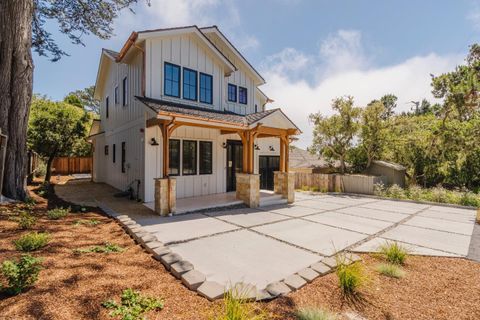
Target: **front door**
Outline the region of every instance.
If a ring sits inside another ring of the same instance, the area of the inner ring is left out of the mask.
[[[227,192],[234,191],[236,190],[236,173],[241,173],[243,170],[243,146],[241,141],[232,140],[228,140],[227,143],[227,186]]]
[[[274,190],[274,171],[279,171],[279,167],[280,161],[279,156],[259,156],[259,163],[260,185],[260,189],[270,190]]]

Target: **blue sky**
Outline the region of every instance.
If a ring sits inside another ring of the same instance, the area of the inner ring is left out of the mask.
[[[262,89],[275,100],[274,107],[282,107],[293,120],[298,123],[305,133],[299,142],[299,146],[306,146],[312,141],[307,117],[309,113],[320,111],[326,114],[330,112],[329,104],[334,97],[347,94],[353,95],[360,106],[383,94],[392,92],[399,97],[399,110],[410,109],[409,101],[416,101],[425,97],[431,99],[429,84],[430,73],[437,74],[450,70],[457,64],[462,63],[469,45],[477,41],[480,34],[480,2],[471,0],[446,0],[396,1],[380,0],[360,1],[254,0],[231,1],[209,0],[177,0],[173,1],[151,0],[151,6],[147,7],[143,1],[139,0],[135,16],[126,10],[115,23],[115,36],[108,40],[100,40],[90,36],[84,37],[85,47],[70,44],[66,38],[57,32],[53,22],[48,25],[59,45],[71,55],[53,63],[44,57],[35,56],[34,92],[44,94],[54,99],[62,99],[68,92],[94,84],[101,47],[119,50],[131,31],[136,30],[196,24],[200,26],[216,24],[266,78],[267,83]]]

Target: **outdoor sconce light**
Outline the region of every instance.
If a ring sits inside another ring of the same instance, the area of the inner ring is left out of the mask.
[[[260,148],[256,143],[254,146],[255,151],[256,150],[260,150]]]
[[[225,142],[222,143],[222,148],[226,149],[227,147],[227,143]]]
[[[271,152],[275,151],[275,150],[273,146],[269,146],[269,151],[273,151]]]
[[[153,146],[158,146],[159,145],[155,138],[153,138],[155,137],[151,138],[150,144]]]

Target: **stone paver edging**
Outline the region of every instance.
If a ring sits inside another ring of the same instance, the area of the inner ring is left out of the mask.
[[[298,272],[287,277],[281,281],[277,281],[269,284],[263,289],[257,289],[255,285],[244,283],[236,283],[230,288],[216,282],[207,280],[205,274],[195,269],[193,264],[172,251],[169,247],[157,239],[157,237],[147,231],[127,215],[121,215],[101,203],[98,205],[108,216],[116,220],[126,231],[129,235],[157,260],[161,262],[164,266],[190,290],[195,291],[200,295],[211,301],[222,298],[228,290],[243,299],[254,300],[258,301],[263,300],[269,300],[299,289],[316,278],[333,271],[336,266],[336,261],[333,257],[324,258],[311,266],[298,271]],[[358,255],[347,253],[345,259],[346,263],[351,263],[361,259]]]

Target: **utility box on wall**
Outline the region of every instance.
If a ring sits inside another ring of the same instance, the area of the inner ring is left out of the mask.
[[[386,162],[384,161],[374,160],[370,166],[365,172],[371,175],[382,176],[386,177],[386,184],[389,186],[395,184],[403,188],[405,187],[405,183],[406,169],[405,167],[399,164]]]

